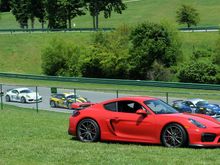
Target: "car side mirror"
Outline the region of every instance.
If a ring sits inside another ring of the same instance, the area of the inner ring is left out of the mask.
[[[147,112],[146,111],[142,109],[138,109],[136,112],[136,114],[143,115],[143,116],[147,116]]]

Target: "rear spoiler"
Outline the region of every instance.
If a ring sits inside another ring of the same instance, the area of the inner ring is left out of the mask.
[[[72,103],[71,105],[72,109],[79,110],[84,109],[91,106],[95,104],[96,103],[86,102],[82,103],[76,102],[78,103]]]

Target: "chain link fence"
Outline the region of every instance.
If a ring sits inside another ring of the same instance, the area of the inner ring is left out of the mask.
[[[65,106],[57,106],[55,107],[51,106],[51,99],[57,94],[72,94],[77,96],[77,98],[84,98],[92,103],[96,103],[115,98],[129,96],[149,96],[158,98],[166,102],[172,106],[173,101],[178,100],[184,100],[192,98],[199,98],[204,99],[212,103],[216,104],[220,104],[220,94],[215,94],[215,92],[209,93],[183,93],[177,91],[175,92],[153,91],[142,91],[128,90],[100,89],[78,88],[51,87],[30,86],[14,85],[0,84],[0,94],[1,110],[3,110],[5,105],[11,105],[19,107],[32,109],[37,111],[44,110],[62,112],[70,113],[71,111]],[[20,93],[20,90],[30,89],[33,93]],[[76,98],[74,102],[79,102]],[[19,89],[19,92],[14,91]],[[60,99],[63,100],[62,96]],[[42,96],[42,101],[41,99]],[[26,99],[24,100],[21,99]],[[64,100],[63,101],[65,104]]]

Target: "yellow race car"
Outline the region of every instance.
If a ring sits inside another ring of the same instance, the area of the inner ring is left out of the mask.
[[[72,109],[72,103],[82,103],[91,102],[87,100],[87,98],[82,97],[75,95],[77,94],[71,93],[63,93],[61,94],[55,94],[51,96],[50,101],[50,106],[53,108],[59,107],[64,108]]]

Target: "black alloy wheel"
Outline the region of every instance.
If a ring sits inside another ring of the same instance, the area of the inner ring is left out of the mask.
[[[57,107],[55,102],[54,101],[50,101],[50,105],[52,108],[56,108]]]
[[[8,95],[6,95],[5,100],[6,98],[6,102],[10,102],[11,100],[10,101],[10,96]]]
[[[94,142],[99,140],[100,134],[100,130],[98,125],[94,120],[90,119],[84,119],[78,124],[77,129],[77,137],[80,141],[87,142]]]
[[[162,140],[162,144],[167,147],[183,147],[187,145],[187,134],[183,127],[181,125],[173,123],[174,124],[168,124],[170,125],[166,126],[162,133],[161,140]]]
[[[26,101],[25,97],[21,97],[21,103],[26,103]]]

